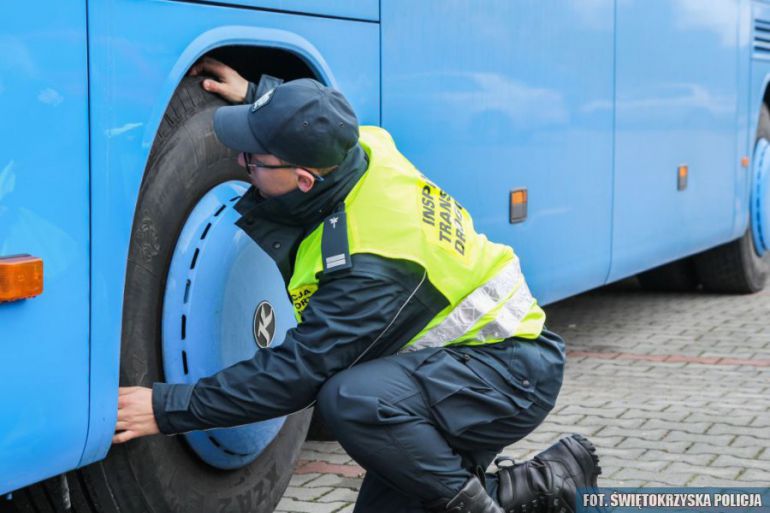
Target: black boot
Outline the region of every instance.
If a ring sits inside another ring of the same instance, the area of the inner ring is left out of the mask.
[[[459,491],[457,495],[448,501],[442,500],[428,506],[428,510],[433,513],[505,513],[487,493],[484,487],[475,475],[467,481],[463,488]]]
[[[598,465],[599,460],[594,445],[581,435],[575,434],[560,440],[528,461],[499,468],[498,500],[505,513],[575,513],[577,488],[596,488],[597,478],[601,471]],[[507,458],[498,458],[495,462],[498,465]]]

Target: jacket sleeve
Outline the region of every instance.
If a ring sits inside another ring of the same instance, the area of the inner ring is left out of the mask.
[[[283,343],[271,348],[258,350],[252,358],[235,364],[209,377],[199,380],[195,385],[154,383],[152,400],[155,417],[162,434],[170,434],[219,427],[228,427],[286,415],[311,405],[324,382],[334,374],[360,361],[394,353],[416,334],[447,302],[430,284],[423,268],[411,263],[396,265],[391,261],[372,255],[353,255],[354,266],[348,275],[326,280],[322,278],[318,290],[311,298],[303,314],[303,322],[286,333]]]
[[[246,105],[254,102],[260,97],[268,91],[283,83],[282,79],[263,73],[258,84],[251,82],[249,82],[246,95],[244,102]]]

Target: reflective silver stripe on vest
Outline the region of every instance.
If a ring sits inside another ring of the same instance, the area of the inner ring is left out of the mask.
[[[535,300],[527,286],[525,281],[516,292],[506,303],[498,313],[497,317],[488,324],[483,327],[481,331],[477,334],[477,338],[483,341],[507,338],[513,334],[530,309]]]
[[[476,324],[481,317],[493,309],[504,298],[511,296],[500,309],[496,317],[480,331],[484,339],[493,338],[494,333],[507,332],[502,338],[512,335],[534,300],[524,280],[518,260],[516,258],[484,284],[465,297],[450,313],[445,319],[413,343],[402,350],[411,351],[429,347],[441,346],[464,335]]]

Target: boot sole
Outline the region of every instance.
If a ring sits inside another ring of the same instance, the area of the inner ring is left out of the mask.
[[[569,437],[573,439],[589,454],[593,463],[593,468],[590,479],[591,485],[593,488],[598,487],[597,480],[602,471],[599,465],[599,458],[597,454],[596,447],[585,437],[579,434],[573,434]],[[576,459],[578,459],[579,455],[575,455]],[[569,444],[566,445],[569,449]]]

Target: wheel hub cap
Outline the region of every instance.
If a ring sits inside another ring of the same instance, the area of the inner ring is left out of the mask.
[[[163,364],[167,383],[193,383],[226,367],[253,356],[255,352],[279,345],[283,342],[283,334],[295,324],[292,307],[287,297],[282,279],[273,261],[242,231],[233,224],[240,217],[233,207],[246,188],[246,183],[232,181],[218,185],[203,196],[188,217],[181,232],[169,267],[162,318]],[[185,433],[186,441],[201,459],[213,466],[226,469],[237,468],[252,462],[273,439],[283,425],[284,417],[231,428]]]
[[[770,189],[768,182],[770,178],[770,143],[764,139],[760,139],[757,143],[754,156],[752,192],[750,202],[751,221],[754,243],[757,253],[761,256],[770,248]]]

